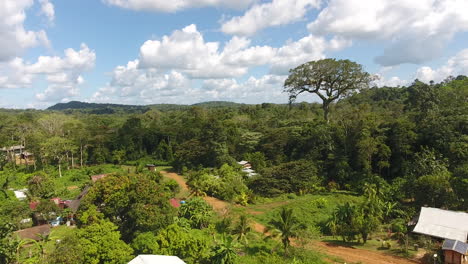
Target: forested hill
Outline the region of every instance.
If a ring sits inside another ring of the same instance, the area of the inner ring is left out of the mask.
[[[110,104],[90,103],[75,101],[71,101],[67,103],[58,103],[48,108],[47,110],[59,110],[57,111],[66,110],[86,110],[98,113],[114,113],[116,109],[121,109],[130,112],[145,112],[149,110],[149,107],[146,106],[136,105]]]
[[[76,101],[71,101],[67,103],[58,103],[48,108],[47,110],[54,110],[59,111],[68,110],[66,111],[75,110],[82,111],[97,114],[112,114],[121,111],[139,113],[143,113],[151,109],[156,109],[161,111],[182,110],[194,106],[209,108],[234,107],[239,107],[246,104],[241,104],[232,102],[222,101],[211,101],[193,104],[194,105],[172,104],[164,104],[142,105],[128,105],[120,104],[98,103],[91,103]]]

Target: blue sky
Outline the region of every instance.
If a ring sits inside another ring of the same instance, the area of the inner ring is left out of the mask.
[[[381,76],[376,85],[407,85],[417,78],[423,81],[440,81],[451,75],[468,74],[468,1],[464,0],[185,0],[91,0],[69,1],[45,0],[3,0],[0,4],[0,63],[0,107],[13,108],[45,108],[58,102],[79,101],[134,104],[171,103],[189,104],[214,100],[225,100],[244,103],[287,102],[288,98],[282,91],[282,85],[289,69],[308,61],[329,57],[352,60],[364,65],[366,71]],[[314,96],[302,96],[299,101],[315,100]]]

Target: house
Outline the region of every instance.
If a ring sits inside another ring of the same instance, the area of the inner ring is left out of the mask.
[[[249,168],[245,168],[241,170],[243,171],[243,172],[247,174],[248,177],[251,177],[257,175],[257,173],[255,173],[255,171]]]
[[[73,213],[76,213],[80,205],[81,201],[86,195],[88,192],[90,188],[89,186],[86,186],[83,190],[74,200],[68,201],[66,203]]]
[[[139,255],[132,260],[127,264],[186,264],[186,263],[176,256],[155,255]]]
[[[15,190],[14,192],[15,196],[18,200],[25,200],[27,198],[26,191],[27,193],[27,189],[23,189],[19,190]]]
[[[465,242],[467,241],[468,233],[468,213],[445,210],[437,208],[423,207],[422,206],[418,221],[413,231],[413,232],[430,236],[443,239],[450,239]]]
[[[30,152],[25,151],[18,156],[17,157],[16,163],[23,164],[23,163],[27,165],[33,165],[35,163],[34,154]]]
[[[10,161],[15,161],[17,165],[25,164],[27,165],[31,165],[35,163],[34,156],[32,153],[25,151],[25,147],[22,145],[15,145],[17,146],[6,147],[0,148],[0,151],[5,152],[7,153],[6,158]]]
[[[50,234],[51,227],[47,224],[36,226],[30,228],[19,230],[14,233],[21,239],[32,239],[38,241],[42,239],[40,236],[45,236],[49,234]]]
[[[252,165],[247,161],[243,160],[238,162],[237,163],[242,166],[242,172],[246,173],[249,178],[258,174],[252,169]]]
[[[146,164],[146,168],[149,168],[147,169],[153,172],[156,170],[156,165],[152,164]]]
[[[237,163],[243,167],[245,169],[250,169],[252,167],[250,163],[247,161],[243,160],[238,162]]]
[[[468,263],[467,255],[468,253],[468,244],[466,243],[468,238],[468,213],[445,210],[437,208],[422,207],[418,220],[413,232],[426,235],[440,239],[445,239],[441,249],[444,251],[444,264],[457,264]]]
[[[17,146],[13,146],[0,148],[0,151],[6,152],[11,155],[22,154],[25,148],[23,145],[15,145]]]
[[[442,245],[442,249],[444,253],[445,264],[459,264],[468,263],[468,244],[457,240],[446,239]]]

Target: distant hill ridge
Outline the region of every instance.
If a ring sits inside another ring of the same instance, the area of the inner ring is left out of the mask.
[[[213,108],[220,107],[238,107],[246,104],[241,104],[232,102],[224,101],[211,101],[193,104],[194,105],[170,104],[164,104],[142,105],[130,105],[120,104],[98,103],[91,103],[76,101],[71,101],[66,103],[58,103],[46,109],[49,110],[55,110],[59,111],[64,110],[105,110],[120,109],[125,110],[140,111],[145,112],[152,108],[160,110],[169,110],[180,109],[189,107],[193,106]]]

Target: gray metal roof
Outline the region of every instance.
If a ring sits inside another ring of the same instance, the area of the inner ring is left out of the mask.
[[[468,214],[463,212],[458,212],[440,209],[436,208],[422,207],[418,222],[413,231],[413,232],[427,235],[440,238],[456,240],[466,242],[468,235]]]
[[[468,251],[468,244],[460,241],[448,239],[446,239],[443,244],[442,249],[445,250],[450,250],[455,251],[461,254],[466,255]]]

